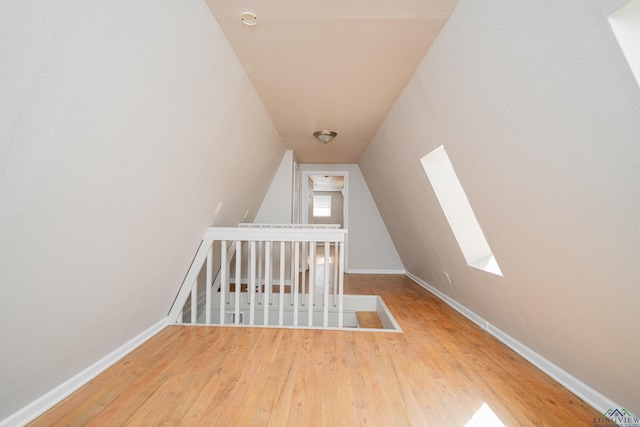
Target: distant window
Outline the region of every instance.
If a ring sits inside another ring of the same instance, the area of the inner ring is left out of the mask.
[[[470,205],[467,197],[459,181],[444,147],[440,146],[420,160],[459,246],[468,265],[494,274],[503,276]]]
[[[636,79],[639,86],[640,84],[640,0],[632,0],[613,14],[608,18],[609,22],[627,61]]]
[[[331,195],[313,195],[313,217],[331,217]]]

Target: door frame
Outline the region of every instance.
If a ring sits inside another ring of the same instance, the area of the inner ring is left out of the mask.
[[[338,176],[342,176],[344,179],[343,196],[343,228],[348,231],[349,215],[349,172],[345,170],[333,170],[329,171],[323,170],[302,170],[302,178],[300,181],[300,186],[302,190],[301,205],[301,223],[305,224],[309,224],[309,198],[310,196],[308,183],[311,175]],[[348,233],[345,234],[344,253],[344,259],[345,263],[344,268],[344,272],[348,271]]]

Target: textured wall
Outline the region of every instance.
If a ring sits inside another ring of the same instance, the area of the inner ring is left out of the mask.
[[[262,223],[289,224],[293,222],[292,216],[294,169],[294,156],[292,150],[287,150],[284,155],[277,171],[255,217],[255,223]]]
[[[178,2],[170,0],[143,0],[103,2],[62,0],[51,2],[15,1],[2,3],[0,18],[0,331],[0,420],[89,366],[166,316],[207,225],[237,225],[248,208],[255,214],[285,151],[263,106],[236,57],[204,2]],[[225,206],[217,216],[212,213],[221,200]]]
[[[446,26],[387,117],[359,164],[407,270],[441,290],[552,362],[627,409],[640,414],[640,308],[640,191],[640,92],[606,20],[624,1],[584,2],[526,2],[461,0]],[[443,143],[505,277],[499,277],[467,266],[418,159]],[[442,272],[448,273],[454,284],[448,284]]]

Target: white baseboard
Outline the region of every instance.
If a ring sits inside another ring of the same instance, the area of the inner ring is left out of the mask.
[[[466,307],[434,287],[430,285],[408,271],[406,275],[415,282],[445,302],[450,306],[473,322],[475,323],[483,329],[487,330],[488,326],[488,322]]]
[[[528,347],[493,325],[478,315],[461,304],[411,273],[407,271],[406,275],[415,282],[442,300],[468,319],[472,321],[530,362],[601,413],[613,408],[623,408],[610,399],[600,393],[562,369]]]
[[[407,272],[403,269],[349,269],[344,273],[351,274],[404,274]]]
[[[45,394],[11,415],[0,422],[0,427],[10,427],[23,426],[38,417],[77,390],[160,331],[168,325],[168,318],[165,318],[149,328],[120,347],[60,385]]]

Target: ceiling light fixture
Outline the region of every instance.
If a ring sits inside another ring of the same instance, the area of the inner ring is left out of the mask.
[[[313,133],[313,136],[318,140],[324,144],[328,144],[330,142],[337,136],[337,133],[333,131],[325,130],[321,130]]]
[[[258,23],[258,19],[256,15],[250,12],[245,12],[241,14],[241,22],[248,26],[254,26]]]

